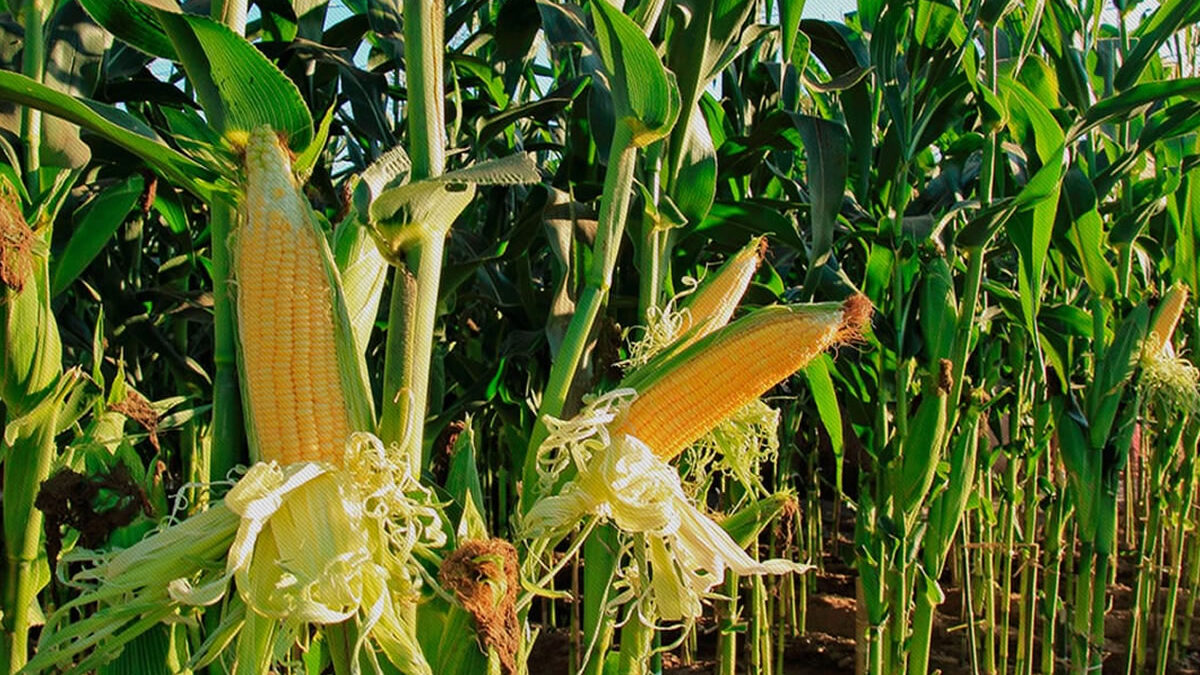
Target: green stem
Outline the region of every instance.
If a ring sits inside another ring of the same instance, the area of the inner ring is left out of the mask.
[[[952,379],[950,396],[948,400],[952,416],[947,423],[949,428],[953,428],[954,417],[961,399],[967,359],[971,345],[971,333],[975,319],[983,273],[985,252],[983,246],[966,249],[965,254],[967,261],[967,271],[962,299],[960,306],[951,356],[952,360]]]
[[[215,20],[224,24],[240,35],[245,35],[248,9],[248,0],[212,0],[210,11],[210,16]]]
[[[612,524],[599,527],[585,540],[583,554],[586,563],[584,567],[583,614],[582,618],[584,663],[582,675],[601,675],[613,635],[613,617],[608,607],[620,549],[619,533]]]
[[[7,449],[7,458],[3,465],[5,491],[4,516],[6,571],[4,582],[3,660],[10,673],[15,673],[27,662],[29,633],[33,610],[40,587],[37,567],[44,519],[42,511],[33,506],[40,484],[49,477],[51,465],[56,453],[55,435],[58,425],[58,414],[69,388],[61,388],[49,395],[57,399],[48,402],[46,417],[39,420],[29,436],[18,437]]]
[[[980,548],[982,576],[981,577],[980,590],[985,636],[983,647],[983,664],[984,672],[991,674],[998,672],[996,668],[996,568],[997,543],[994,534],[994,528],[986,527],[980,529],[982,547]],[[996,501],[993,488],[993,472],[985,467],[984,500],[994,504]]]
[[[22,74],[41,84],[45,73],[45,26],[52,4],[46,0],[26,0],[22,9],[24,20],[24,44],[22,50]],[[25,164],[25,182],[29,194],[35,198],[40,192],[40,150],[42,115],[40,110],[27,106],[22,109],[21,118],[21,132],[26,151]]]
[[[751,580],[751,607],[748,638],[749,643],[748,650],[750,656],[749,671],[763,675],[772,675],[773,671],[770,628],[771,624],[771,617],[767,607],[767,595],[766,582],[762,575],[756,575]]]
[[[1180,644],[1191,645],[1191,640],[1193,624],[1195,618],[1197,601],[1200,592],[1200,538],[1193,536],[1189,538],[1190,544],[1188,554],[1185,558],[1189,561],[1185,611],[1183,612],[1181,630],[1179,637]]]
[[[1004,481],[1005,490],[1003,560],[1001,566],[1001,581],[1000,596],[1001,600],[1000,617],[997,631],[1000,637],[999,644],[998,668],[1000,672],[1007,672],[1010,653],[1010,643],[1009,637],[1011,622],[1011,597],[1016,551],[1015,545],[1016,523],[1018,516],[1018,503],[1015,498],[1016,492],[1018,471],[1022,462],[1018,449],[1013,449],[1009,456],[1005,470]],[[1019,416],[1010,416],[1013,426],[1019,426]],[[1024,408],[1018,403],[1018,409]]]
[[[415,476],[427,464],[423,456],[424,426],[429,394],[429,378],[437,315],[437,303],[444,252],[444,238],[438,233],[424,238],[409,251],[405,267],[395,270],[389,314],[389,327],[384,360],[392,365],[385,368],[385,397],[380,425],[380,438],[386,443],[401,443],[402,454]],[[411,272],[411,268],[416,270],[415,278]]]
[[[1031,675],[1033,667],[1033,652],[1034,642],[1033,617],[1037,616],[1038,602],[1036,591],[1038,580],[1038,563],[1040,547],[1036,539],[1038,512],[1038,502],[1039,462],[1035,458],[1025,480],[1024,492],[1025,498],[1023,535],[1022,560],[1020,577],[1021,599],[1019,607],[1018,647],[1015,671],[1018,675]],[[1045,457],[1044,450],[1039,456]]]
[[[1092,622],[1089,649],[1088,672],[1099,672],[1102,666],[1104,639],[1105,612],[1107,607],[1107,592],[1111,574],[1111,553],[1104,551],[1097,546],[1094,570],[1091,617]]]
[[[648,598],[642,602],[634,601],[627,604],[627,614],[625,623],[622,627],[619,651],[619,663],[617,672],[630,675],[647,675],[654,630],[645,622],[654,616],[653,602]],[[643,570],[647,569],[645,551],[645,535],[638,533],[635,537],[634,549],[639,568]]]
[[[223,481],[230,470],[245,459],[245,437],[243,414],[238,381],[236,323],[234,302],[231,296],[230,235],[238,213],[233,205],[222,199],[211,204],[211,251],[213,287],[214,381],[211,442],[207,450],[210,457],[198,459],[198,465],[208,465],[208,481]]]
[[[444,0],[403,0],[405,51],[408,93],[407,106],[411,178],[413,182],[440,175],[444,172],[446,136],[443,108],[445,102],[443,92],[444,30]]]
[[[661,256],[663,233],[658,231],[652,218],[647,215],[643,217],[644,231],[641,247],[639,251],[639,261],[638,268],[640,273],[638,315],[642,322],[648,321],[650,309],[657,307],[662,288],[661,277]]]
[[[1180,491],[1175,494],[1174,502],[1178,506],[1174,514],[1175,525],[1173,532],[1170,555],[1169,585],[1163,615],[1163,625],[1159,643],[1156,667],[1156,675],[1164,675],[1171,655],[1171,645],[1182,573],[1182,564],[1185,539],[1192,524],[1187,514],[1191,512],[1197,486],[1200,463],[1196,461],[1197,436],[1200,432],[1200,428],[1193,422],[1187,438],[1181,448],[1185,458],[1180,471],[1185,478]]]
[[[920,575],[917,581],[914,600],[915,604],[912,626],[913,634],[909,652],[909,673],[929,673],[928,669],[934,614],[935,616],[936,605],[930,591],[928,579],[931,575]]]
[[[1063,555],[1063,541],[1066,502],[1062,493],[1063,487],[1058,485],[1056,498],[1050,508],[1045,528],[1047,570],[1044,580],[1044,592],[1040,668],[1042,673],[1053,673],[1058,609],[1061,604],[1059,593]]]
[[[1162,469],[1160,463],[1156,462],[1151,469],[1151,479],[1148,495],[1150,510],[1143,533],[1139,554],[1139,565],[1135,583],[1134,599],[1130,621],[1130,636],[1126,672],[1130,674],[1144,672],[1149,631],[1147,619],[1150,615],[1152,600],[1152,587],[1157,590],[1157,582],[1159,575],[1154,562],[1157,558],[1161,512]]]
[[[962,583],[964,610],[968,626],[968,632],[967,636],[972,670],[973,675],[979,675],[979,653],[974,599],[972,590],[973,578],[971,563],[971,555],[968,545],[970,541],[969,528],[971,520],[967,519],[961,529],[961,537]]]
[[[1071,672],[1076,675],[1082,675],[1087,672],[1089,634],[1090,630],[1092,605],[1089,601],[1091,594],[1094,551],[1092,542],[1081,538],[1079,549],[1079,562],[1075,577],[1076,583],[1073,606],[1071,665]]]
[[[737,636],[736,625],[738,613],[738,576],[731,571],[727,571],[724,586],[724,591],[727,599],[719,602],[717,658],[719,675],[735,675],[737,659]]]
[[[615,127],[602,199],[592,262],[584,289],[553,363],[524,462],[522,512],[527,511],[538,498],[537,450],[548,434],[544,420],[546,416],[556,417],[562,414],[572,383],[583,357],[592,328],[609,291],[631,198],[637,149],[634,145],[632,128],[627,122],[619,120]]]
[[[444,233],[436,233],[422,238],[408,253],[406,265],[396,269],[393,278],[385,352],[385,379],[380,422],[380,438],[386,444],[403,443],[402,454],[415,476],[423,465],[424,426],[429,392],[429,373],[444,247]],[[444,0],[404,0],[404,51],[408,76],[407,118],[412,182],[440,175],[444,171],[446,135],[443,112]]]

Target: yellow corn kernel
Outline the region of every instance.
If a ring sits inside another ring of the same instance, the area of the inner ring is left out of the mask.
[[[245,150],[246,187],[242,219],[233,250],[244,400],[248,406],[248,422],[258,460],[286,463],[321,460],[338,464],[352,425],[340,373],[333,314],[335,303],[334,291],[323,257],[325,244],[291,173],[291,162],[275,133],[264,126],[250,133]]]
[[[645,383],[634,387],[639,394],[625,412],[613,422],[609,432],[615,437],[624,434],[635,436],[647,445],[660,457],[669,460],[736,411],[803,367],[813,358],[833,345],[849,341],[859,336],[871,313],[870,302],[863,295],[856,295],[839,305],[831,303],[802,306],[772,307],[759,310],[709,335],[659,367],[660,372],[639,378]]]
[[[696,339],[728,323],[766,253],[766,239],[759,236],[726,262],[709,278],[704,280],[692,295],[687,298],[683,306],[688,312],[682,328],[685,332],[696,326],[704,326],[691,340]]]
[[[1163,298],[1157,309],[1143,352],[1148,356],[1158,355],[1169,345],[1188,298],[1188,288],[1181,282],[1177,282],[1171,287]]]

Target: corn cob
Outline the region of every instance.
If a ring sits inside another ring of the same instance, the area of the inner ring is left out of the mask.
[[[1158,308],[1145,344],[1144,354],[1148,356],[1158,355],[1169,345],[1188,298],[1188,289],[1183,283],[1177,282],[1171,287],[1163,298]]]
[[[637,437],[662,458],[670,459],[737,410],[801,368],[828,347],[857,338],[870,315],[871,307],[865,296],[857,295],[843,303],[763,308],[707,336],[688,348],[664,361],[652,362],[625,380],[620,386],[635,389],[639,394],[626,411],[612,423],[609,431],[614,436],[628,434]]]
[[[686,331],[696,326],[703,326],[692,341],[728,323],[765,255],[767,242],[762,236],[754,240],[722,265],[713,276],[705,280],[685,302],[683,308],[687,310],[688,318],[682,327]]]
[[[350,330],[337,312],[345,312],[327,243],[291,173],[289,159],[274,131],[264,126],[251,132],[245,150],[246,187],[241,224],[234,243],[234,253],[243,395],[247,408],[247,425],[258,460],[286,463],[323,460],[338,464],[349,432],[365,429],[361,415],[362,397],[349,389],[355,382],[354,366],[343,367],[341,334]]]

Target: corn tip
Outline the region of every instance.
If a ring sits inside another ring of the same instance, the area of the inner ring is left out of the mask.
[[[838,331],[837,342],[842,343],[858,341],[862,339],[863,333],[870,320],[873,313],[873,307],[869,299],[864,294],[858,293],[847,298],[842,304],[843,320]]]

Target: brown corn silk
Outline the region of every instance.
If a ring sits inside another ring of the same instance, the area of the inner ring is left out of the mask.
[[[21,210],[20,199],[15,190],[6,180],[0,178],[0,281],[11,290],[19,292],[32,272],[32,247],[34,239],[34,233],[25,219]]]
[[[519,648],[520,628],[516,610],[517,593],[520,586],[518,574],[519,563],[516,549],[507,541],[497,538],[486,540],[468,540],[446,558],[439,570],[439,580],[445,588],[450,589],[466,611],[471,614],[484,645],[495,650],[505,673],[516,673],[516,654]]]

